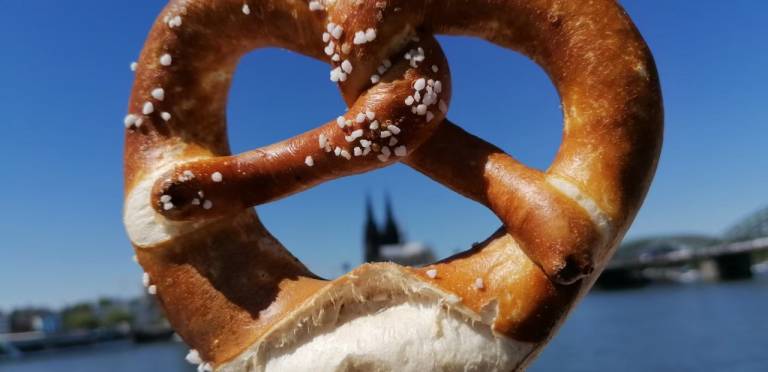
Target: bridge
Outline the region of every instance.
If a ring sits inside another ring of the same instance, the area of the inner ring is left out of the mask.
[[[748,279],[753,276],[753,264],[757,261],[768,261],[768,207],[764,207],[740,220],[725,231],[722,236],[684,235],[648,238],[627,243],[621,246],[598,280],[598,285],[607,288],[620,288],[643,285],[654,279],[681,279],[686,274],[692,274],[698,278],[705,277],[722,280]]]
[[[598,281],[599,285],[609,288],[618,288],[644,285],[651,280],[644,273],[648,268],[657,269],[681,267],[697,267],[701,270],[705,263],[714,263],[713,268],[718,279],[727,280],[750,279],[753,275],[752,268],[755,255],[764,252],[768,253],[768,236],[744,241],[728,242],[719,242],[712,244],[701,244],[715,240],[698,237],[674,237],[663,239],[657,239],[651,242],[647,241],[634,245],[656,246],[639,253],[619,254],[609,263]]]

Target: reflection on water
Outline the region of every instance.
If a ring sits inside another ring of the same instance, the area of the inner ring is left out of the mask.
[[[620,292],[594,292],[580,304],[562,330],[531,368],[533,372],[552,371],[768,371],[768,278],[763,278],[747,282],[658,287]],[[135,346],[126,341],[93,347],[35,355],[20,360],[0,362],[0,372],[41,372],[54,371],[97,372],[159,371],[166,372],[195,371],[183,360],[187,348],[178,342]]]

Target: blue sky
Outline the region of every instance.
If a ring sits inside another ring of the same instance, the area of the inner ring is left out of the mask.
[[[18,1],[3,2],[0,17],[0,109],[2,113],[0,203],[5,213],[0,216],[0,310],[21,305],[60,305],[104,295],[129,297],[140,293],[140,270],[130,259],[132,252],[121,224],[123,119],[133,77],[127,65],[137,58],[150,25],[164,3],[158,0],[61,2],[52,0]],[[627,0],[622,2],[651,46],[660,72],[666,108],[666,138],[657,178],[629,236],[677,233],[719,234],[734,221],[768,203],[768,94],[767,1],[699,1]],[[485,237],[498,227],[498,221],[488,210],[455,194],[400,164],[389,168],[324,184],[307,192],[257,208],[267,227],[315,271],[324,276],[340,275],[342,261],[359,264],[364,197],[369,192],[379,204],[387,191],[392,195],[397,216],[408,238],[428,242],[442,257]],[[526,58],[479,40],[453,37],[441,39],[453,71],[454,95],[449,117],[472,132],[493,142],[530,165],[546,168],[556,152],[562,130],[557,94],[543,72]],[[235,77],[229,104],[230,136],[235,151],[243,151],[295,135],[335,117],[344,107],[323,63],[280,50],[261,50],[245,56]]]

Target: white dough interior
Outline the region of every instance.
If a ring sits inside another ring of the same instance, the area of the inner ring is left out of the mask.
[[[217,371],[235,372],[252,371],[306,371],[309,366],[313,372],[330,371],[515,371],[536,348],[536,344],[516,341],[493,333],[489,324],[493,319],[482,320],[475,314],[461,305],[455,295],[450,295],[407,275],[386,270],[372,274],[379,279],[379,283],[370,286],[376,293],[366,293],[367,289],[353,283],[326,295],[321,295],[304,309],[300,309],[281,326],[275,327],[270,334],[251,346],[234,359],[218,367]],[[365,283],[376,280],[372,277],[358,279]]]
[[[527,355],[530,348],[523,344],[516,345],[493,336],[487,326],[478,322],[474,327],[468,322],[453,315],[437,304],[413,303],[405,302],[374,313],[354,318],[340,325],[332,331],[320,335],[293,349],[271,356],[266,365],[265,371],[298,371],[310,366],[316,371],[372,370],[393,371],[429,371],[448,370],[467,371],[512,370],[519,361],[514,357]]]
[[[157,159],[152,172],[141,176],[140,181],[130,190],[125,199],[123,219],[127,234],[132,243],[139,247],[146,248],[166,242],[177,236],[193,231],[206,224],[209,221],[193,222],[182,222],[170,221],[154,210],[150,204],[151,200],[151,192],[155,182],[164,174],[172,169],[176,165],[181,162],[180,155],[184,148],[183,144],[169,147],[155,149],[152,156]],[[186,158],[182,161],[190,161],[196,159]]]

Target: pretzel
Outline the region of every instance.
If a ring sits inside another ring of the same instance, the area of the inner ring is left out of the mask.
[[[663,111],[657,73],[650,52],[626,13],[612,0],[581,2],[550,0],[420,1],[171,0],[153,26],[139,60],[126,123],[124,222],[151,291],[156,293],[175,329],[194,350],[187,359],[218,370],[511,370],[524,369],[549,340],[574,304],[588,291],[633,220],[655,172],[662,141]],[[374,170],[401,161],[453,190],[490,208],[504,225],[489,238],[458,255],[419,269],[388,263],[366,264],[329,282],[314,275],[266,230],[251,207],[284,197],[332,179]],[[552,165],[545,172],[529,168],[491,144],[468,133],[445,118],[450,103],[451,83],[448,65],[434,34],[472,35],[527,55],[549,74],[561,97],[565,127],[562,144]],[[330,79],[338,84],[349,110],[319,127],[279,143],[237,155],[229,154],[225,115],[227,91],[238,59],[252,49],[269,46],[284,48],[331,64]]]

